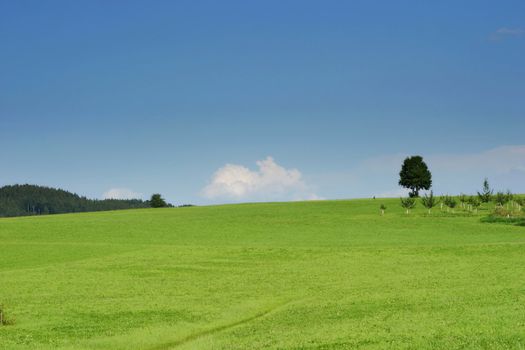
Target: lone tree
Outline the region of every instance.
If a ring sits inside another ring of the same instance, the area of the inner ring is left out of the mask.
[[[399,174],[400,176],[399,185],[404,187],[410,189],[409,197],[418,197],[420,190],[429,190],[432,184],[431,174],[426,164],[421,156],[413,156],[411,157],[407,157],[403,162],[401,170]]]
[[[161,197],[161,194],[154,194],[151,196],[150,203],[151,207],[153,208],[157,208],[168,207],[168,205],[166,201]]]
[[[490,202],[492,198],[493,192],[493,190],[491,189],[487,178],[485,178],[483,184],[483,190],[480,192],[478,192],[478,196],[481,202],[486,203]]]
[[[425,196],[421,198],[422,203],[424,207],[428,209],[428,213],[430,214],[433,207],[437,205],[438,201],[434,196],[432,190],[429,195],[424,194],[426,195]]]

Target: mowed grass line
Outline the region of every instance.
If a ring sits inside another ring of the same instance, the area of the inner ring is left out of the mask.
[[[232,328],[237,326],[242,325],[268,315],[277,310],[285,306],[290,304],[292,302],[285,302],[262,311],[258,311],[255,315],[236,321],[220,325],[214,327],[201,330],[188,335],[180,339],[166,343],[153,346],[148,350],[158,350],[171,349],[192,341],[197,339],[203,337]]]
[[[518,226],[480,223],[479,216],[441,214],[438,210],[429,217],[421,208],[407,217],[395,200],[387,200],[387,215],[380,217],[378,200],[340,201],[253,204],[154,210],[140,210],[8,219],[0,219],[0,247],[6,258],[0,260],[0,302],[16,320],[14,325],[0,327],[0,348],[13,349],[343,349],[351,348],[450,349],[470,348],[517,349],[525,347],[525,268],[523,264],[525,229]]]

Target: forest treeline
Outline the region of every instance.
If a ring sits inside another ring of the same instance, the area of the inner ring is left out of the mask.
[[[151,207],[150,202],[139,199],[120,200],[118,199],[106,199],[102,200],[90,199],[78,195],[64,190],[41,186],[27,185],[13,185],[5,186],[0,188],[0,217],[5,217],[52,214],[83,212],[141,208],[147,208]]]

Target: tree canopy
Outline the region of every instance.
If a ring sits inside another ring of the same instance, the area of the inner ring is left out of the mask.
[[[408,157],[404,160],[401,170],[399,174],[400,176],[399,185],[404,187],[410,189],[409,197],[418,197],[421,190],[426,190],[430,189],[432,182],[432,177],[430,172],[426,164],[421,156],[414,156]]]
[[[26,185],[13,185],[5,186],[0,188],[0,217],[53,214],[79,212],[140,208],[146,208],[150,206],[149,202],[138,199],[123,200],[111,199],[98,200],[94,199],[89,199],[67,191],[48,187],[24,184]]]
[[[167,207],[170,205],[162,198],[161,194],[157,194],[159,193],[151,195],[150,204],[152,208],[158,208]]]

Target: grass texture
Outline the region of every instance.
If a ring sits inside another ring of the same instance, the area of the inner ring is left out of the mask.
[[[250,204],[166,209],[152,209],[0,219],[0,301],[7,323],[0,326],[0,349],[380,349],[525,349],[525,230],[523,226],[481,222],[486,210],[474,215],[456,208],[455,213],[441,212],[438,207],[429,215],[421,206],[406,216],[397,199],[383,200],[361,200]],[[378,215],[381,202],[387,205],[385,216]]]

